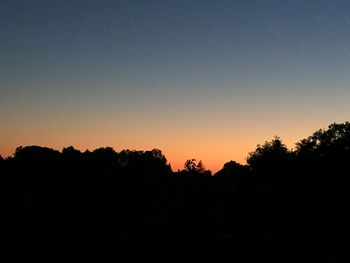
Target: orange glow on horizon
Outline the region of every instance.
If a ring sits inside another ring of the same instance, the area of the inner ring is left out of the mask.
[[[221,169],[225,163],[231,160],[245,164],[248,153],[255,150],[256,146],[272,139],[274,135],[279,135],[284,143],[291,149],[300,140],[307,137],[319,128],[326,128],[330,122],[325,125],[307,123],[304,125],[299,121],[278,129],[257,123],[244,125],[239,129],[229,126],[224,129],[217,129],[213,126],[209,127],[192,127],[185,129],[181,126],[177,131],[170,127],[160,127],[144,128],[140,131],[132,126],[128,128],[119,129],[122,126],[104,125],[85,123],[68,125],[64,123],[54,125],[62,128],[59,132],[52,126],[28,125],[26,129],[22,128],[2,130],[1,137],[7,139],[0,142],[0,153],[2,157],[11,156],[15,151],[16,147],[34,145],[49,147],[60,151],[65,147],[72,146],[81,151],[90,150],[108,146],[112,147],[118,152],[124,149],[137,150],[150,150],[156,148],[161,150],[166,157],[173,170],[183,169],[184,162],[188,159],[202,160],[205,167],[214,173]],[[197,134],[192,137],[188,134]]]

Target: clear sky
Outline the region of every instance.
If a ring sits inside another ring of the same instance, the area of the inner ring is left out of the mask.
[[[161,149],[175,169],[182,168],[184,161],[189,158],[201,159],[206,167],[216,172],[226,161],[233,160],[244,163],[248,152],[254,150],[256,145],[278,134],[290,148],[294,143],[331,123],[349,120],[350,112],[350,1],[295,0],[257,1],[199,0],[149,0],[73,1],[1,0],[0,5],[0,155],[10,156],[18,145],[41,145],[59,149],[71,145],[81,150],[110,146],[116,150],[129,149],[146,150],[154,148]]]

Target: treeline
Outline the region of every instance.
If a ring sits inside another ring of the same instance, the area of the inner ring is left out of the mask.
[[[138,262],[142,261],[165,262],[253,262],[261,261],[282,262],[316,261],[321,262],[350,262],[350,172],[350,122],[332,124],[326,129],[321,129],[297,143],[295,149],[288,149],[278,136],[264,143],[248,154],[246,166],[232,161],[226,163],[222,169],[213,175],[199,162],[191,158],[184,163],[184,170],[173,172],[161,150],[141,151],[124,150],[118,153],[110,147],[81,152],[71,147],[64,148],[61,152],[48,148],[36,146],[19,147],[11,158],[0,158],[1,184],[4,218],[6,262],[26,262],[30,260],[50,262]]]

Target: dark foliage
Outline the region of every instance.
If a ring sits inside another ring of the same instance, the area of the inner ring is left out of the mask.
[[[187,160],[186,160],[184,165],[184,169],[180,171],[177,173],[178,175],[191,176],[212,176],[211,171],[206,169],[205,168],[202,161],[200,160],[197,165],[196,160],[197,159],[189,159]]]
[[[38,146],[18,147],[12,157],[0,160],[3,229],[2,237],[5,241],[3,262],[237,262],[298,262],[302,261],[317,262],[349,262],[350,236],[350,182],[349,178],[350,150],[350,122],[332,124],[326,130],[320,130],[297,144],[295,150],[289,150],[278,137],[261,145],[248,155],[246,166],[230,161],[212,177],[202,162],[191,159],[187,160],[182,171],[174,173],[160,150],[142,151],[124,150],[118,153],[109,147],[82,152],[70,146],[60,151]]]

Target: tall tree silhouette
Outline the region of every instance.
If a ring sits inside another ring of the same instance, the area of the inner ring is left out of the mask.
[[[345,154],[349,153],[350,149],[350,122],[340,123],[341,124],[334,123],[329,125],[328,129],[321,129],[315,132],[307,138],[302,140],[296,144],[296,150],[297,154],[307,156],[315,156],[319,157],[333,155]]]
[[[196,169],[197,165],[196,163],[196,159],[189,159],[185,161],[184,165],[185,171],[187,171],[189,173],[194,173]]]
[[[195,169],[196,175],[203,176],[211,176],[211,171],[206,169],[202,161],[203,160],[200,160],[197,165]]]
[[[282,169],[287,162],[290,158],[293,152],[289,151],[286,145],[282,143],[281,139],[277,135],[271,141],[267,141],[262,145],[257,145],[255,151],[249,153],[247,158],[247,162],[251,168],[257,172],[264,171],[262,172],[269,171],[277,171],[278,169]]]

